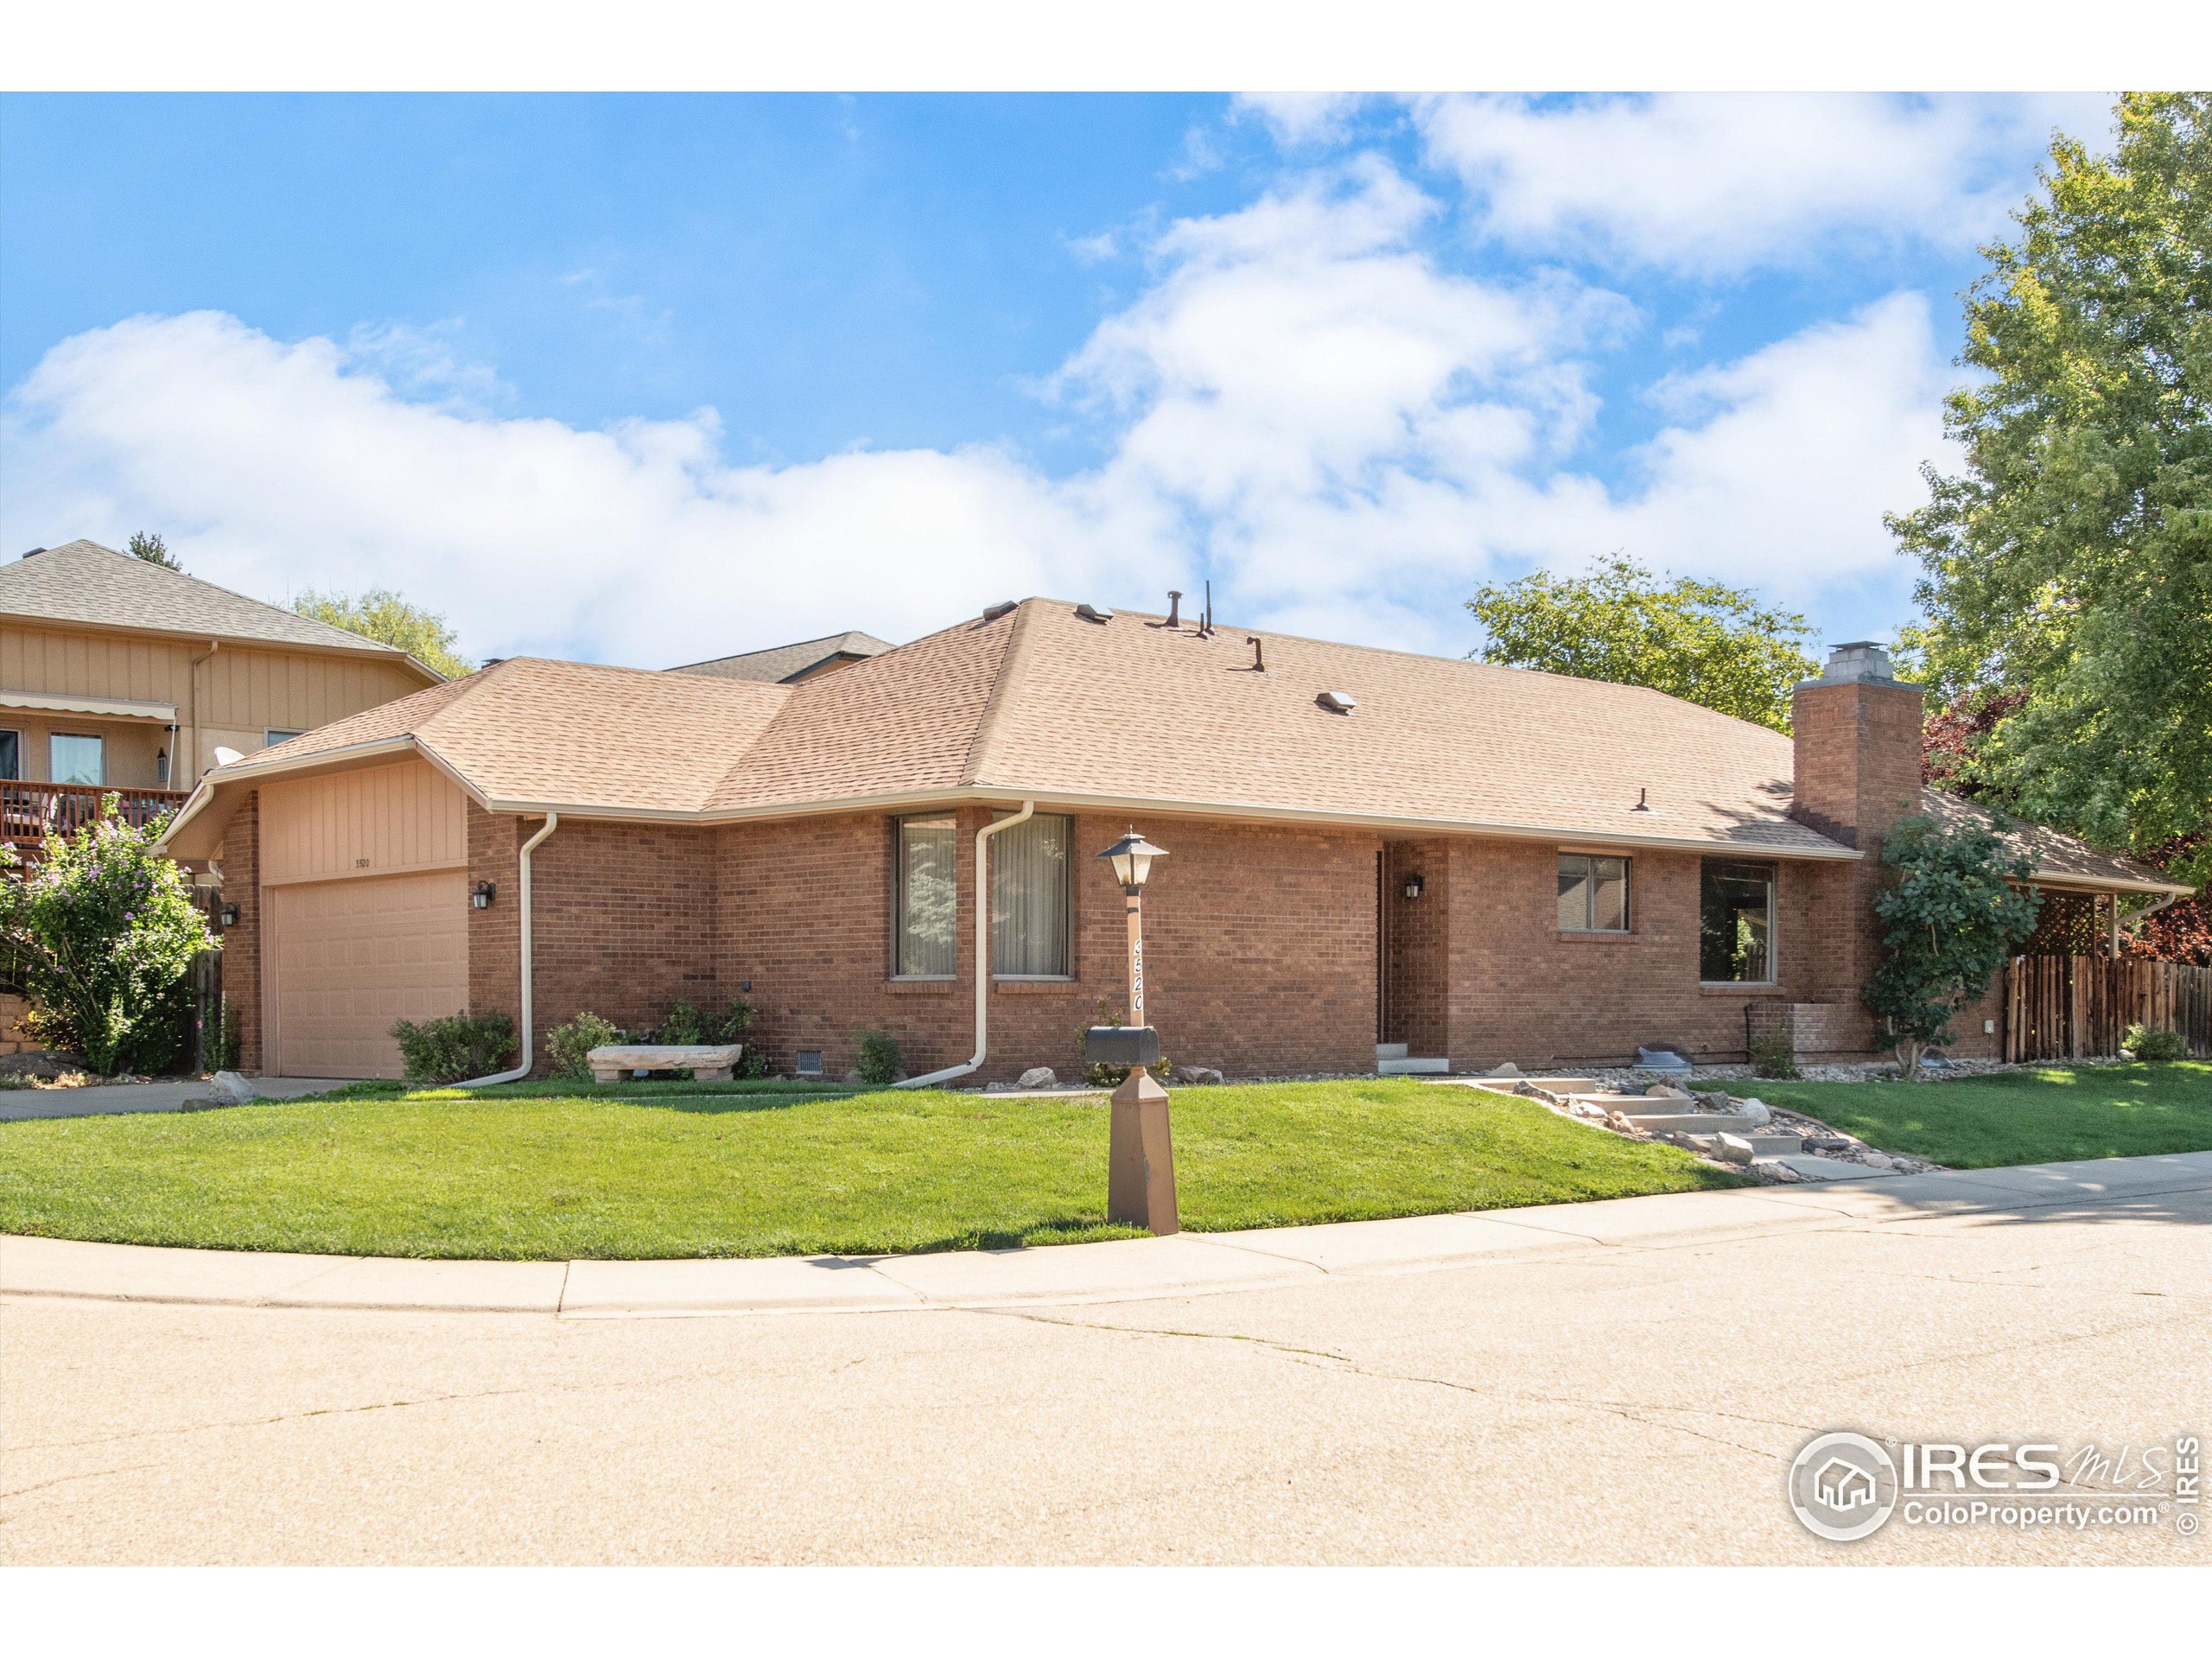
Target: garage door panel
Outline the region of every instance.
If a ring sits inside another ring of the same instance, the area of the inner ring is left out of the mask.
[[[461,1012],[467,1005],[466,872],[456,870],[288,886],[270,889],[274,959],[275,1070],[291,1076],[399,1077],[402,1065],[389,1028],[400,1018],[418,1020]]]

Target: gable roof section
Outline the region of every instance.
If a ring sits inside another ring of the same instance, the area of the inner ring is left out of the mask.
[[[435,673],[401,650],[83,538],[0,565],[0,613],[60,624],[207,637],[377,657],[410,668],[427,680],[437,680]]]
[[[1789,817],[1792,745],[1786,736],[1643,688],[1268,634],[1262,672],[1244,633],[1168,628],[1160,618],[1126,613],[1094,623],[1065,602],[1033,599],[794,684],[517,658],[340,721],[210,774],[178,824],[190,821],[211,789],[385,746],[420,749],[494,809],[715,821],[981,798],[1071,807],[1127,808],[1522,836],[1598,846],[1656,845],[1805,859],[1859,856]],[[2159,873],[2049,830],[2022,828],[2023,845],[2055,879],[2172,891]],[[1357,700],[1351,714],[1332,713],[1317,700],[1330,690]],[[1980,812],[1929,791],[1927,810]]]
[[[791,683],[836,658],[868,658],[893,649],[889,643],[857,630],[818,639],[674,667],[666,672],[781,683]]]

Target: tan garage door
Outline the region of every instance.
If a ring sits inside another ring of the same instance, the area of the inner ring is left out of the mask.
[[[398,1049],[389,1032],[397,1019],[419,1020],[461,1012],[467,1003],[466,874],[458,870],[276,887],[267,890],[273,946],[270,1001],[274,1024],[271,1070],[289,1077],[397,1077],[401,1071]]]

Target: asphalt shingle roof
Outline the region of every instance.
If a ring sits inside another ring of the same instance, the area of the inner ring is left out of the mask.
[[[413,660],[394,647],[232,591],[183,572],[172,570],[88,540],[80,539],[0,565],[0,613],[61,623],[168,632],[367,654],[405,662]]]
[[[1032,600],[988,620],[970,620],[819,677],[790,684],[517,658],[340,721],[210,775],[217,785],[270,763],[410,735],[489,799],[512,806],[734,817],[946,793],[1158,804],[1164,808],[1489,831],[1603,843],[1705,846],[1783,856],[1849,856],[1847,850],[1789,817],[1793,749],[1789,737],[1647,689],[1271,634],[1262,637],[1263,671],[1244,631],[1198,632],[1130,612],[1093,622],[1065,601]],[[2046,830],[2023,830],[2040,866],[2078,880],[2160,885],[2157,872]],[[1320,706],[1321,693],[1346,693],[1357,705],[1346,715]],[[1929,810],[1980,810],[1929,791]]]
[[[771,683],[785,683],[832,658],[842,655],[864,658],[892,649],[890,643],[862,632],[850,631],[814,639],[678,666],[666,671],[688,675],[723,677]]]

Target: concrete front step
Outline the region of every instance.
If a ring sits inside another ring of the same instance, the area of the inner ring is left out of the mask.
[[[1399,1057],[1378,1057],[1376,1071],[1381,1076],[1420,1075],[1437,1075],[1447,1073],[1450,1068],[1449,1059],[1443,1058],[1412,1058]]]
[[[1375,1046],[1377,1061],[1407,1058],[1409,1054],[1409,1046],[1405,1042],[1389,1043],[1379,1042]]]
[[[1634,1109],[1616,1103],[1615,1098],[1600,1096],[1576,1096],[1621,1115],[1635,1127],[1654,1133],[1673,1131],[1690,1134],[1743,1133],[1753,1127],[1748,1118],[1738,1115],[1696,1111],[1671,1112]]]
[[[1802,1154],[1755,1160],[1756,1164],[1778,1165],[1788,1168],[1802,1179],[1812,1181],[1833,1181],[1872,1179],[1900,1179],[1897,1172],[1878,1169],[1851,1161],[1824,1157],[1815,1154]]]
[[[1803,1151],[1802,1138],[1796,1135],[1740,1130],[1725,1131],[1735,1135],[1751,1145],[1754,1157],[1773,1157],[1798,1154]],[[1702,1152],[1715,1153],[1718,1148],[1718,1135],[1696,1134],[1688,1136]]]

